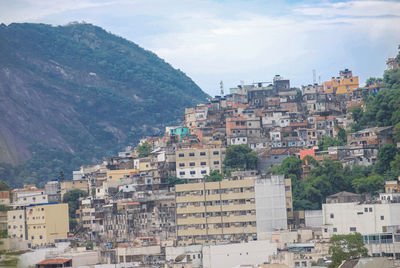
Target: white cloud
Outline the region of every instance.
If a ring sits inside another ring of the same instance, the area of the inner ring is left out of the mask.
[[[393,56],[400,41],[400,3],[392,1],[353,1],[334,3],[326,2],[309,4],[303,3],[291,5],[284,2],[246,1],[239,0],[218,2],[211,0],[158,0],[146,1],[110,0],[102,2],[89,0],[68,2],[64,6],[61,0],[47,0],[41,3],[18,0],[18,3],[29,3],[22,9],[9,8],[10,13],[1,15],[9,21],[19,21],[25,17],[33,21],[60,23],[76,20],[83,20],[97,24],[110,31],[125,37],[153,51],[177,68],[181,69],[191,77],[205,90],[212,94],[217,93],[219,80],[223,80],[226,87],[234,86],[241,80],[248,82],[260,80],[271,80],[272,76],[279,73],[291,79],[294,86],[312,82],[312,69],[317,69],[323,80],[335,75],[339,70],[346,67],[353,69],[353,73],[360,74],[362,82],[369,76],[377,76],[383,72],[385,57]]]

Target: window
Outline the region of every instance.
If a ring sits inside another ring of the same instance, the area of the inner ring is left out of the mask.
[[[184,167],[186,165],[183,163],[179,163],[179,167]]]
[[[206,170],[202,170],[201,173],[202,174],[206,174],[208,172]]]
[[[350,227],[350,232],[356,232],[356,227]]]
[[[380,219],[383,220],[384,220],[384,216],[380,216]]]
[[[368,212],[368,208],[364,208],[364,212]]]
[[[213,151],[213,155],[219,155],[219,151]]]
[[[189,153],[189,156],[193,157],[194,155],[195,157],[195,153],[191,152],[193,153]]]
[[[370,207],[369,210],[369,212],[372,212],[372,207]]]
[[[206,162],[202,162],[200,163],[202,166],[206,165]]]
[[[182,171],[178,174],[183,175],[185,175],[185,173],[186,172]]]
[[[200,152],[200,156],[205,156],[206,154],[206,152]]]
[[[39,239],[42,239],[43,238],[41,234],[39,237]]]
[[[214,163],[213,161],[214,165],[219,165],[219,161],[214,161]]]
[[[334,214],[332,212],[330,215],[331,220],[332,219],[334,218]]]
[[[180,157],[184,157],[184,155],[185,154],[181,153],[177,155]]]
[[[196,174],[196,172],[194,171],[190,171],[191,176],[192,175]]]
[[[333,228],[333,232],[337,232],[337,228]]]
[[[189,165],[191,166],[195,166],[195,162],[190,162]]]

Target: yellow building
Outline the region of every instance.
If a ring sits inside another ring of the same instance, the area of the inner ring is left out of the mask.
[[[89,191],[89,184],[88,180],[84,179],[81,179],[77,180],[61,181],[61,196],[63,199],[64,194],[72,190],[74,190],[76,189],[84,191],[88,193]]]
[[[250,177],[244,178],[226,179],[219,182],[204,182],[175,185],[176,203],[176,215],[178,244],[181,245],[212,243],[219,241],[249,241],[255,239],[258,233],[287,228],[286,200],[284,176],[273,176],[270,178]]]
[[[324,91],[326,93],[330,93],[343,94],[350,93],[355,89],[359,88],[359,80],[358,76],[352,76],[352,71],[347,69],[340,71],[340,77],[332,77],[331,81],[328,81],[323,83]]]
[[[294,223],[293,201],[292,194],[292,188],[291,179],[285,179],[285,192],[286,202],[287,212],[288,226],[292,228],[295,228]]]
[[[21,209],[17,210],[12,210],[7,212],[8,237],[12,238],[24,239],[26,238],[25,217],[25,210]]]
[[[31,244],[33,246],[46,245],[44,244],[54,243],[56,239],[66,239],[69,231],[69,225],[68,204],[43,204],[45,205],[30,206],[26,208],[26,219],[27,235],[27,239]]]
[[[385,193],[389,193],[387,194],[394,193],[400,193],[400,175],[397,181],[386,181],[385,186]]]
[[[220,172],[222,171],[222,163],[224,159],[225,155],[225,148],[218,147],[214,147],[206,148],[200,147],[198,148],[188,148],[176,150],[176,173],[178,178],[186,179],[193,181],[197,181],[207,175],[213,170]]]
[[[108,183],[109,182],[119,182],[123,181],[123,180],[131,177],[139,171],[136,169],[121,169],[119,170],[107,170],[106,174]]]

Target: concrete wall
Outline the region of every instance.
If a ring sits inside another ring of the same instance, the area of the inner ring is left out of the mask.
[[[180,255],[186,255],[185,261],[190,261],[186,258],[189,257],[192,263],[192,267],[202,267],[202,250],[203,246],[201,245],[190,245],[192,246],[176,247],[166,247],[165,251],[166,253],[166,261],[175,260],[176,257]]]
[[[347,203],[340,203],[336,204],[323,204],[323,237],[327,238],[334,234],[348,234],[354,232],[358,232],[362,234],[367,234],[382,233],[386,227],[391,226],[400,225],[400,203],[382,204],[367,204]],[[354,231],[350,231],[350,228],[355,228]]]
[[[246,243],[242,243],[222,245],[211,245],[203,247],[203,268],[212,268],[216,267],[221,268],[229,268],[236,267],[240,265],[253,265],[262,264],[268,261],[269,257],[277,253],[277,247],[275,243],[271,243],[268,241],[253,241]]]
[[[272,175],[271,178],[259,179],[255,180],[255,190],[256,212],[257,229],[257,233],[269,232],[281,229],[287,229],[287,216],[286,205],[285,186],[284,175]]]
[[[323,215],[322,210],[305,210],[305,226],[308,227],[312,228],[315,227],[321,227],[323,223]]]

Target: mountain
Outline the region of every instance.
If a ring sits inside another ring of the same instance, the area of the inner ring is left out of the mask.
[[[155,55],[132,42],[112,34],[95,25],[74,23],[56,27],[44,24],[15,23],[8,25],[0,24],[0,179],[19,186],[23,183],[38,183],[57,176],[61,170],[69,177],[71,171],[83,164],[93,163],[127,145],[137,142],[140,137],[160,133],[165,125],[178,122],[186,106],[191,106],[204,101],[208,97],[190,78]]]

